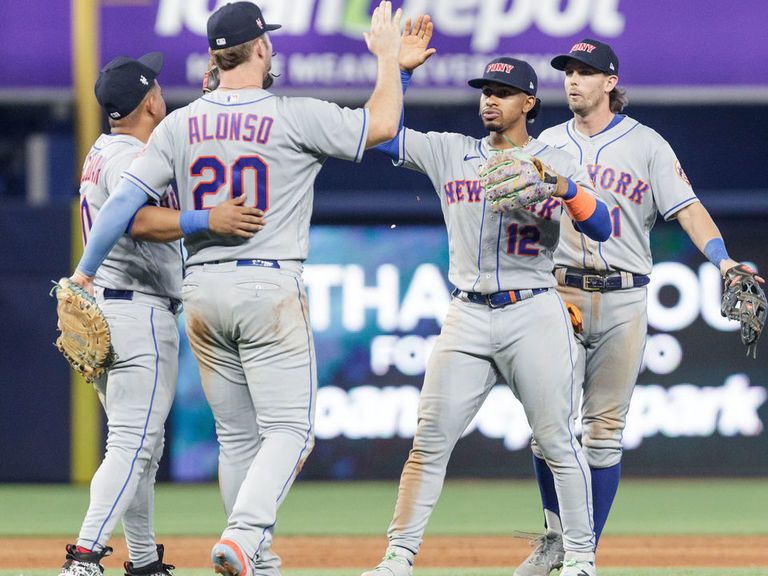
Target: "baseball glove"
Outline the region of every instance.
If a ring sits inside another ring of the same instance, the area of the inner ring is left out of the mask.
[[[534,205],[553,195],[557,187],[557,174],[537,158],[517,149],[507,149],[491,156],[479,169],[480,180],[486,200],[490,203],[491,209],[496,212],[505,212]]]
[[[583,320],[583,315],[581,311],[577,306],[566,301],[565,304],[567,309],[569,313],[570,320],[575,334],[579,334],[583,331],[584,327]]]
[[[753,272],[746,265],[740,264],[729,269],[726,273],[721,304],[721,316],[740,321],[740,328],[741,340],[747,348],[747,356],[752,352],[752,357],[756,358],[757,341],[760,336],[766,320],[767,304],[765,293],[757,281]]]
[[[217,66],[211,64],[211,66],[206,72],[203,79],[203,83],[202,88],[204,94],[210,93],[218,88],[220,82],[219,75],[219,70]]]
[[[68,278],[62,278],[53,288],[50,293],[58,299],[57,312],[61,334],[54,344],[68,361],[74,370],[83,375],[88,381],[92,381],[112,366],[117,358],[111,342],[110,330],[106,319],[93,297],[82,287]]]

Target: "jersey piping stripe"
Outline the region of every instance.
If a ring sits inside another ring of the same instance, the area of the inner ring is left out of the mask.
[[[400,132],[398,136],[399,140],[398,145],[398,158],[396,166],[402,166],[405,162],[405,140],[407,131],[404,126]]]
[[[270,94],[266,96],[258,99],[245,102],[227,103],[222,103],[202,97],[200,99],[204,101],[212,104],[221,106],[226,107],[231,107],[242,106],[260,102],[276,96],[274,94]]]
[[[577,463],[582,476],[584,487],[585,506],[588,511],[591,487],[581,462],[578,458],[578,451],[574,445],[575,437],[571,425],[573,420],[574,406],[574,362],[572,344],[572,339],[570,335],[572,327],[570,316],[562,300],[558,298],[558,300],[563,318],[561,325],[561,329],[565,329],[567,335],[569,354],[569,360],[571,365],[570,382],[570,411],[567,425],[570,439],[570,444],[573,456]],[[594,550],[594,522],[591,514],[588,514],[589,520],[589,525],[593,535],[590,539]]]
[[[601,147],[598,151],[595,158],[595,164],[599,164],[599,156],[603,149],[604,149],[611,144],[622,138],[628,134],[641,124],[637,121],[634,125],[625,132],[618,136]]]
[[[144,182],[126,170],[122,173],[123,177],[127,178],[132,182],[139,187],[143,189],[143,191],[153,196],[156,200],[160,201],[162,197],[162,194],[158,194],[157,192]]]
[[[598,253],[606,268],[606,270],[610,268],[607,261],[604,257],[602,253],[602,248],[603,244],[602,242],[598,242]]]
[[[688,204],[699,200],[695,195],[679,203],[675,206],[671,208],[663,214],[663,217],[666,221],[668,215],[672,214],[678,211]]]
[[[100,529],[96,538],[93,542],[94,547],[97,544],[107,523],[111,517],[127,486],[132,476],[136,461],[143,447],[147,434],[148,423],[152,412],[154,400],[157,388],[159,368],[159,354],[154,323],[154,308],[150,308],[150,322],[152,337],[155,353],[155,368],[154,381],[149,406],[146,417],[142,436],[139,445],[136,450],[131,463],[128,475],[122,487]]]
[[[536,152],[530,155],[535,156],[536,156],[547,149],[549,147],[548,145],[544,145],[541,149],[536,151]]]
[[[310,400],[308,405],[307,420],[308,425],[304,443],[290,476],[285,482],[277,499],[278,503],[286,491],[287,487],[296,476],[306,458],[304,455],[308,448],[313,430],[312,421],[312,410],[314,402],[313,387],[312,356],[311,333],[307,319],[298,278],[295,279],[297,291],[297,296],[303,319],[307,338],[307,351],[309,358],[309,382]],[[266,538],[267,531],[274,527],[274,523],[264,528],[262,532],[262,537],[251,559],[255,562],[259,555],[262,546]]]
[[[501,291],[500,276],[499,278],[500,270],[500,253],[501,241],[503,226],[503,218],[499,218],[499,223],[497,236],[496,259],[496,277],[497,287],[496,292]]]
[[[364,144],[364,140],[366,136],[367,132],[368,116],[368,110],[363,107],[363,123],[362,130],[357,150],[355,157],[355,161],[359,163],[362,159],[362,156],[365,149]]]
[[[481,259],[482,241],[484,226],[484,218],[487,199],[483,198],[483,205],[479,238],[478,243],[477,265],[478,273],[475,281],[472,287],[472,291],[475,291],[477,284],[480,280],[481,274],[481,264],[480,266]],[[481,146],[482,140],[477,145],[477,149],[483,160],[487,160],[487,155],[483,151]],[[498,256],[498,247],[497,249],[497,258]]]
[[[583,165],[583,151],[580,144],[576,139],[571,132],[570,126],[575,120],[571,120],[570,122],[566,124],[565,128],[568,136],[573,142],[579,150],[579,165]]]

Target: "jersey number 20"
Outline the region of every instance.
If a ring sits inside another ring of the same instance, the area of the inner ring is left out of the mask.
[[[208,176],[208,180],[198,183],[193,192],[194,206],[196,210],[213,208],[215,204],[206,206],[206,195],[217,194],[219,190],[229,182],[231,199],[240,196],[245,188],[244,179],[253,177],[253,184],[251,188],[255,190],[255,196],[254,203],[251,203],[250,194],[245,204],[266,212],[268,208],[268,166],[259,156],[240,156],[229,168],[215,156],[202,156],[197,158],[190,168],[190,173],[192,177]]]

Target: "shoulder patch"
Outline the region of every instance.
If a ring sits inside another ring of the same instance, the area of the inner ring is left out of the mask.
[[[675,164],[675,169],[678,175],[689,187],[691,186],[690,182],[687,177],[681,166],[681,165],[678,159],[676,159]]]

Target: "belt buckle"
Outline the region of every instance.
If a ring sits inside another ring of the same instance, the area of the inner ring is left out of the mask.
[[[586,274],[582,276],[582,289],[586,291],[601,291],[604,287],[604,280],[603,276],[599,275],[590,274]],[[590,282],[597,282],[597,286],[593,283]]]

